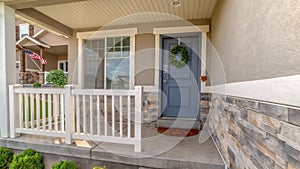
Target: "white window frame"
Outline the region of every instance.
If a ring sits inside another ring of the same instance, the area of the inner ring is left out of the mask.
[[[128,36],[130,37],[130,65],[129,76],[130,82],[129,87],[130,89],[134,88],[134,84],[135,56],[135,36],[137,33],[137,28],[130,28],[126,29],[121,29],[105,30],[86,32],[81,32],[77,33],[78,43],[78,87],[83,89],[84,85],[84,58],[81,52],[83,48],[84,40],[93,39],[105,39],[105,47],[106,45],[106,39],[107,37]],[[104,72],[104,76],[106,77],[106,69]],[[104,81],[104,86],[106,89],[106,84]],[[106,54],[106,46],[105,48],[105,56]],[[106,63],[105,62],[105,65],[106,67]],[[106,62],[106,58],[105,61]]]
[[[23,23],[25,24],[20,24],[19,27],[19,38],[22,39],[22,38],[21,34],[22,36],[21,32],[21,28],[22,26],[26,26],[28,29],[28,33],[27,34],[28,36],[30,31],[29,28],[29,24],[27,23]]]
[[[63,63],[64,65],[64,70],[62,71],[67,72],[69,72],[65,70],[66,68],[66,62],[67,64],[68,60],[58,60],[57,70],[58,69],[60,69],[60,63]]]

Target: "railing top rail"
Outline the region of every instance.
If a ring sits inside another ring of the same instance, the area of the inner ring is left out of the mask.
[[[99,89],[73,89],[72,92],[73,95],[130,95],[134,96],[136,94],[136,90],[115,90]]]
[[[15,91],[15,93],[33,94],[63,94],[65,91],[65,89],[51,88],[16,88]]]

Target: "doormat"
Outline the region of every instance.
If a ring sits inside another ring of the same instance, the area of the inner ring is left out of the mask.
[[[175,128],[170,128],[158,127],[157,130],[158,132],[163,134],[166,135],[170,136],[185,137],[193,136],[198,134],[199,132],[199,130],[195,129],[191,129]]]

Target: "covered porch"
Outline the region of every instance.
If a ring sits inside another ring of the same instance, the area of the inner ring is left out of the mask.
[[[205,143],[199,143],[199,135],[185,138],[166,136],[157,132],[156,125],[156,120],[162,116],[161,105],[162,76],[160,70],[165,70],[162,59],[164,40],[170,39],[179,45],[183,44],[190,48],[191,54],[202,58],[194,66],[194,72],[197,92],[205,83],[201,84],[199,77],[206,76],[206,44],[209,34],[212,14],[217,1],[202,0],[178,1],[162,1],[158,0],[150,1],[100,1],[72,0],[70,1],[35,2],[27,1],[10,1],[1,3],[2,21],[12,20],[16,17],[47,30],[68,38],[69,85],[63,89],[33,89],[18,85],[12,85],[14,80],[6,74],[2,75],[5,80],[5,86],[11,85],[4,90],[3,113],[3,117],[1,123],[1,145],[18,150],[33,146],[36,150],[46,154],[62,155],[68,157],[105,161],[141,167],[168,168],[224,168],[224,163],[212,139],[208,137]],[[0,44],[4,49],[16,48],[9,43],[14,40],[14,27],[13,23],[6,22],[3,32],[9,36],[2,36],[6,43]],[[200,95],[194,104],[196,109],[191,117],[204,120],[205,112],[200,118],[200,109],[201,100]],[[11,56],[16,56],[9,49],[1,54],[5,64],[12,64]],[[203,108],[207,109],[209,101],[205,100]],[[191,46],[189,37],[196,41]],[[122,6],[123,10],[115,10]],[[122,65],[120,69],[113,68]]]

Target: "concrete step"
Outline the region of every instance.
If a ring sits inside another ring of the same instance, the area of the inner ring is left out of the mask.
[[[199,120],[194,119],[180,118],[171,118],[163,117],[157,120],[157,127],[169,128],[173,128],[190,129],[198,129],[198,131],[201,127],[201,124]]]

